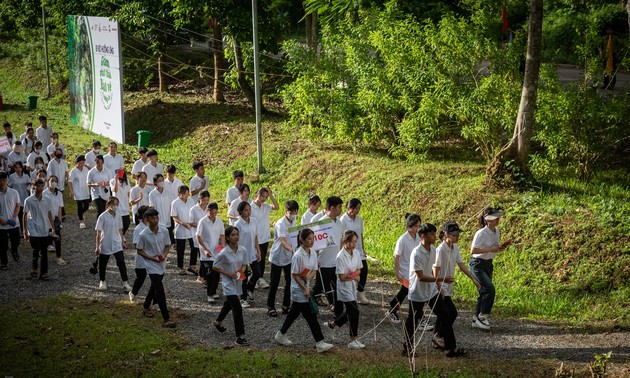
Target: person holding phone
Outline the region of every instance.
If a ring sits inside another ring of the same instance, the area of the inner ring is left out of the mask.
[[[499,220],[504,213],[492,207],[486,207],[483,212],[480,218],[480,228],[476,233],[473,239],[471,249],[472,257],[469,262],[470,271],[474,277],[481,285],[475,311],[472,321],[472,327],[484,330],[489,330],[490,326],[489,315],[494,304],[495,296],[495,288],[492,281],[493,269],[493,260],[496,255],[506,249],[513,242],[510,240],[500,244],[500,232],[498,228]]]

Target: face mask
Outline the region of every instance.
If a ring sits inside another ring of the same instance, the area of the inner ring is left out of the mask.
[[[293,223],[296,220],[297,216],[296,214],[291,214],[290,216],[289,214],[289,218]]]
[[[118,208],[118,206],[113,206],[111,207],[112,211],[116,212]]]
[[[35,149],[35,153],[38,154],[40,154],[41,150],[42,149]]]
[[[50,185],[50,187],[54,189],[55,188],[57,188],[58,184],[57,182],[51,182]]]
[[[156,185],[158,188],[162,188],[164,187],[164,183],[162,182],[158,182],[160,183],[156,183]]]
[[[63,155],[64,154],[55,154],[55,156],[57,159],[61,159]]]
[[[43,168],[43,164],[36,164],[36,169],[38,169],[38,170]]]

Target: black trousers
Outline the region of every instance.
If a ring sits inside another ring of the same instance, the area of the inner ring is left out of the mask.
[[[177,262],[177,266],[182,269],[184,265],[184,260],[185,254],[186,242],[188,241],[190,249],[190,261],[189,265],[192,266],[196,265],[197,261],[198,249],[194,247],[193,238],[187,239],[176,239]]]
[[[18,256],[18,249],[20,241],[20,229],[17,227],[9,229],[0,229],[0,265],[7,266],[8,260],[9,240],[11,245],[11,254],[14,256]]]
[[[127,271],[124,259],[124,255],[123,251],[119,251],[113,254],[123,282],[128,281]],[[106,255],[101,253],[99,256],[99,278],[101,281],[105,281],[106,273],[106,269],[108,261],[109,261],[110,255]]]
[[[360,279],[359,279],[357,291],[359,292],[363,292],[365,290],[365,286],[367,282],[368,270],[367,260],[363,258],[362,263],[362,268],[360,272]]]
[[[452,302],[452,297],[448,296],[445,296],[441,299],[443,299],[444,305],[448,311],[450,316],[449,317],[449,318],[451,322],[451,327],[452,327],[458,315],[458,312],[453,301]],[[440,329],[442,320],[444,319],[437,318],[435,324],[435,329],[438,330]]]
[[[130,226],[130,216],[128,215],[124,215],[120,218],[122,218],[123,228],[123,236],[125,235]]]
[[[37,271],[39,258],[41,257],[41,263],[40,276],[48,273],[48,264],[47,247],[49,244],[49,236],[42,237],[38,237],[30,236],[30,243],[33,249],[32,260],[32,269]]]
[[[280,280],[280,276],[283,271],[285,280],[285,286],[283,295],[282,306],[287,309],[290,305],[290,293],[291,271],[291,264],[283,266],[279,266],[271,263],[271,279],[269,291],[267,301],[267,308],[275,308],[275,304],[276,294],[279,286]]]
[[[456,348],[456,342],[453,327],[452,327],[454,320],[451,319],[452,316],[441,295],[438,294],[429,300],[429,305],[438,320],[435,323],[439,323],[439,327],[435,327],[437,332],[444,340],[445,350],[451,350]]]
[[[223,321],[230,311],[232,311],[234,325],[235,327],[235,332],[237,337],[241,336],[245,334],[245,329],[244,324],[241,304],[239,299],[237,295],[231,295],[227,296],[223,306],[216,320],[219,322]]]
[[[131,291],[133,295],[138,295],[139,291],[143,285],[147,275],[147,273],[146,269],[142,268],[140,269],[136,268],[135,271],[136,277]]]
[[[343,326],[347,322],[349,322],[350,328],[350,336],[354,337],[358,335],[358,331],[359,311],[356,301],[352,301],[348,302],[338,302],[345,307],[345,312],[342,312],[341,315],[337,316],[334,321],[335,325],[339,327]]]
[[[243,281],[243,294],[246,295],[246,291],[254,292],[257,281],[262,277],[261,269],[261,265],[263,265],[263,260],[259,261],[255,261],[250,264],[251,272],[249,276],[247,281]]]
[[[106,207],[106,201],[103,199],[99,197],[93,200],[97,208],[97,218],[105,211]]]
[[[261,250],[260,272],[260,277],[261,279],[264,275],[264,274],[266,267],[267,255],[269,246],[269,242],[264,242],[266,243],[259,244],[260,252]]]
[[[77,200],[75,201],[77,205],[77,214],[80,221],[84,221],[84,214],[89,210],[89,206],[91,201],[90,199],[87,199],[83,200]]]
[[[335,275],[336,267],[327,268],[321,267],[316,277],[316,281],[315,285],[313,289],[313,293],[316,297],[322,293],[322,292],[326,292],[326,296],[329,304],[335,304],[336,300],[336,273]]]
[[[220,274],[213,269],[213,261],[201,261],[200,272],[201,276],[206,278],[207,286],[207,295],[212,296],[216,294],[220,278]]]
[[[307,323],[316,342],[318,342],[324,339],[320,326],[317,319],[317,315],[313,314],[310,309],[310,306],[308,302],[298,302],[292,301],[291,307],[287,316],[280,330],[281,334],[286,334],[289,329],[294,322],[299,316],[300,314],[303,316]]]
[[[398,292],[394,298],[390,301],[390,308],[392,313],[396,313],[399,309],[404,300],[408,295],[408,288],[405,288],[407,287],[401,285],[401,286]]]
[[[163,274],[149,274],[151,285],[143,306],[145,309],[149,309],[152,302],[157,303],[164,321],[168,321],[170,318],[167,307],[166,302],[166,298],[164,289],[163,284]]]
[[[423,308],[426,302],[413,301],[409,300],[409,311],[408,316],[406,320],[405,327],[405,334],[404,336],[405,346],[407,350],[411,350],[415,346],[415,342],[416,338],[415,331],[420,320],[423,316]]]

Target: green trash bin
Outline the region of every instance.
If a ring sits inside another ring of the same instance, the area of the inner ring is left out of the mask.
[[[35,110],[37,106],[37,104],[38,96],[28,96],[27,99],[27,109],[30,110]]]
[[[148,147],[150,143],[152,132],[147,130],[139,130],[138,132],[137,130],[138,140],[138,147]]]

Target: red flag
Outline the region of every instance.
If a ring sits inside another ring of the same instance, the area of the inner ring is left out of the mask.
[[[508,30],[508,27],[507,12],[505,5],[502,9],[502,18],[503,22],[502,29],[504,30]]]

